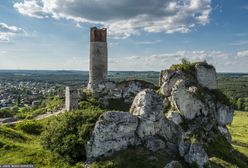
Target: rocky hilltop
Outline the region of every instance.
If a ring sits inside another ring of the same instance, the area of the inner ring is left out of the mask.
[[[107,83],[101,86],[98,93],[104,103],[112,97],[122,98],[128,102],[132,101],[130,110],[122,112],[118,111],[112,111],[104,113],[97,122],[90,138],[86,145],[87,160],[90,162],[101,157],[110,156],[116,152],[127,148],[131,146],[143,146],[153,152],[162,151],[178,156],[179,160],[170,162],[164,167],[181,167],[186,163],[190,166],[196,165],[201,168],[209,166],[208,149],[210,144],[219,136],[224,137],[227,143],[231,141],[231,136],[226,126],[232,122],[234,112],[227,98],[221,92],[217,90],[216,73],[215,68],[205,62],[189,63],[174,65],[169,69],[161,71],[160,76],[160,88],[155,90],[155,87],[147,84],[143,85],[139,82],[129,82],[126,88],[123,84],[119,87],[113,83]]]

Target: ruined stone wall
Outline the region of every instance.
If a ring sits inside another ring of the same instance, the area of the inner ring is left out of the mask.
[[[89,82],[88,86],[91,90],[92,89],[98,84],[104,81],[106,81],[107,77],[108,65],[108,52],[106,36],[106,29],[98,29],[94,27],[95,28],[91,28],[90,37],[90,53],[89,57],[90,62],[89,69]]]
[[[65,105],[66,111],[70,111],[78,108],[78,91],[76,89],[68,87],[66,87],[65,96]]]

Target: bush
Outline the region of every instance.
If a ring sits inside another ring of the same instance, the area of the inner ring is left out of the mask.
[[[232,106],[233,105],[228,97],[224,94],[223,93],[222,91],[218,89],[213,89],[215,90],[210,90],[211,93],[215,96],[215,100],[226,105]]]
[[[16,126],[17,129],[21,130],[26,133],[35,135],[39,135],[42,131],[42,125],[40,124],[36,121],[25,121],[18,123]]]
[[[92,105],[93,104],[87,101],[81,101],[79,104],[79,108],[82,109],[87,109],[94,108],[94,106]]]
[[[1,109],[0,112],[0,118],[4,118],[13,117],[15,115],[15,111],[11,110],[11,108],[7,108],[5,109]]]
[[[41,136],[41,143],[43,147],[57,153],[62,156],[66,158],[70,162],[79,161],[85,159],[86,155],[85,150],[85,144],[88,140],[91,133],[98,118],[102,113],[101,109],[97,108],[94,109],[90,109],[74,111],[65,113],[60,115],[53,120],[49,122]]]
[[[191,62],[185,59],[182,59],[181,62],[181,64],[173,64],[170,68],[170,70],[179,70],[192,73],[193,72],[195,71],[195,63],[191,63]]]

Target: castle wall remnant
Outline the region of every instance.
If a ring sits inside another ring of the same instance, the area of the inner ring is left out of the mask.
[[[89,79],[88,88],[92,90],[96,87],[97,87],[98,84],[107,80],[108,65],[107,61],[108,57],[107,40],[107,28],[99,29],[95,27],[92,27],[90,31],[90,48],[89,61],[90,59],[89,66]]]
[[[70,87],[66,87],[65,94],[65,107],[66,111],[70,111],[78,108],[78,93],[77,89],[72,88]]]

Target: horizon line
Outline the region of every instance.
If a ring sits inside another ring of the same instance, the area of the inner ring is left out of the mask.
[[[73,70],[63,69],[65,70],[61,69],[0,69],[0,71],[73,71],[77,72],[75,71],[84,72],[89,72],[89,70]],[[108,72],[159,72],[163,70],[158,71],[154,70],[108,70]],[[236,72],[220,71],[216,71],[216,73],[235,73],[244,74],[248,74],[248,70],[247,72]]]

